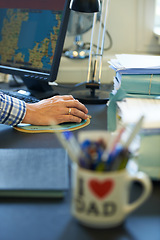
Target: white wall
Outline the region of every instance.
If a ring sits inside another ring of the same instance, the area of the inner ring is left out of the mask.
[[[107,61],[111,58],[113,58],[116,53],[137,53],[156,54],[160,54],[160,45],[158,45],[158,41],[152,32],[153,15],[154,7],[154,0],[110,0],[109,11],[107,23],[107,28],[112,38],[113,42],[113,46],[108,52],[104,52],[103,69],[101,82],[106,83],[112,82],[113,77],[114,73],[109,67]],[[57,82],[81,82],[86,81],[87,75],[88,59],[82,60],[75,60],[62,57],[60,68],[58,76]],[[66,48],[72,45],[74,38],[67,36],[65,42],[65,48]],[[91,31],[90,31],[83,35],[83,40],[87,42],[90,41]],[[108,40],[106,37],[105,44],[108,47]]]

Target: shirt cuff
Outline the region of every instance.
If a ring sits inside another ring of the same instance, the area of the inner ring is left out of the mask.
[[[26,103],[23,101],[13,97],[6,95],[4,95],[5,101],[3,113],[2,120],[3,118],[3,124],[15,126],[20,123],[23,119],[25,115],[26,111]]]

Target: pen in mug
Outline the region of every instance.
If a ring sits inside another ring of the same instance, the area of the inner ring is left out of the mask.
[[[72,147],[69,142],[70,141],[67,141],[66,137],[65,137],[63,132],[55,132],[57,137],[64,148],[67,150],[68,154],[72,161],[76,162],[77,164],[78,160],[78,156],[75,154],[74,153]]]
[[[115,160],[113,156],[112,157],[110,160],[110,164],[112,164],[111,167],[113,171],[116,167],[119,170],[125,168],[129,159],[130,155],[130,153],[128,149],[129,146],[138,132],[139,132],[140,128],[141,128],[144,117],[143,115],[137,122],[133,128],[133,129],[127,140],[122,146],[119,153],[118,153],[116,157],[115,155]],[[111,153],[113,153],[112,151]]]
[[[83,152],[80,145],[74,136],[72,132],[68,131],[63,131],[65,132],[56,132],[57,136],[61,143],[64,148],[67,149],[69,155],[71,159],[71,160],[75,162],[82,167],[86,168],[89,162],[89,160],[88,158]]]
[[[112,148],[111,146],[111,151],[105,151],[103,156],[103,160],[107,160],[106,161],[107,169],[109,170],[117,168],[121,161],[121,166],[120,164],[119,169],[121,169],[127,164],[129,157],[128,152],[129,154],[128,148],[131,143],[136,135],[139,131],[141,127],[144,117],[143,115],[137,122],[133,128],[133,129],[126,142],[122,144],[122,148],[120,152],[118,154],[118,151],[116,148],[116,147],[119,141],[122,134],[125,129],[122,128],[117,136],[117,137],[114,142]],[[125,152],[127,153],[122,155],[124,155],[123,158],[119,154]],[[104,158],[105,155],[105,159]],[[116,149],[116,152],[115,150]]]
[[[112,145],[108,147],[104,152],[102,156],[102,160],[105,161],[106,161],[111,153],[114,152],[116,147],[120,140],[122,135],[125,130],[125,127],[122,127],[119,131],[117,135],[111,144]]]
[[[119,131],[112,144],[111,148],[111,152],[115,150],[116,146],[119,142],[124,131],[125,131],[125,127],[122,127]]]
[[[133,129],[127,140],[123,145],[124,148],[128,148],[131,143],[136,135],[139,131],[142,125],[143,119],[144,121],[144,116],[141,116],[139,120],[137,122],[133,128]]]

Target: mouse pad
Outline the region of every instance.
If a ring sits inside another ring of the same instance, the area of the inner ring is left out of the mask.
[[[69,123],[71,122],[65,123],[61,123],[63,124],[56,125],[56,127],[52,126],[38,126],[29,124],[25,124],[23,123],[19,124],[15,127],[13,128],[15,129],[22,132],[31,133],[38,133],[49,132],[66,131],[73,131],[82,128],[86,126],[90,123],[90,119],[89,118],[86,120],[84,120],[80,123]]]

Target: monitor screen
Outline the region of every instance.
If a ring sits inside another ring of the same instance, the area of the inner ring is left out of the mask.
[[[4,0],[6,1],[0,0],[0,72],[21,76],[26,85],[36,90],[36,88],[41,90],[41,85],[47,86],[49,81],[55,81],[57,76],[62,51],[68,23],[69,13],[69,0]]]

